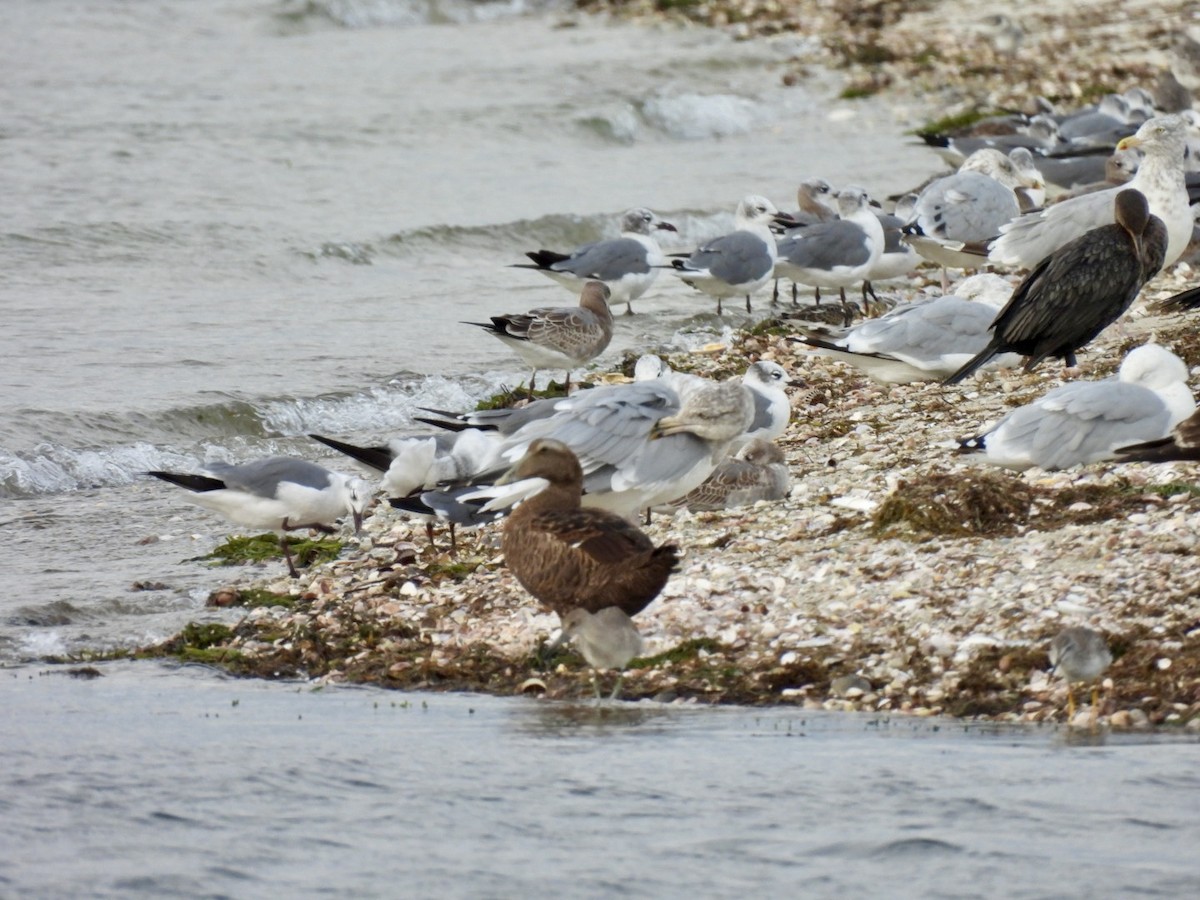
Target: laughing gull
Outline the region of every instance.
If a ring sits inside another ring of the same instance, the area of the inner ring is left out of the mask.
[[[569,390],[571,369],[595,358],[607,348],[613,336],[613,320],[609,306],[610,289],[601,281],[588,281],[583,286],[578,307],[546,307],[533,309],[527,313],[493,316],[490,323],[464,322],[485,329],[521,356],[533,368],[529,390],[533,392],[537,371],[541,368],[567,366],[565,385]]]
[[[1068,698],[1067,722],[1074,720],[1075,708],[1073,684],[1083,682],[1095,682],[1111,665],[1113,658],[1104,636],[1095,630],[1082,626],[1073,626],[1062,630],[1052,639],[1048,655],[1052,671],[1061,674],[1067,684]],[[1092,693],[1092,707],[1093,713],[1098,709],[1099,687],[1094,685]]]
[[[771,279],[776,259],[776,241],[769,228],[770,222],[791,219],[780,213],[769,200],[762,196],[748,195],[739,203],[734,216],[736,230],[706,243],[686,258],[672,259],[674,274],[687,284],[718,299],[718,315],[722,314],[722,299],[745,295],[747,312],[751,311],[750,296]]]
[[[953,167],[959,167],[972,155],[980,149],[994,149],[1004,154],[1016,147],[1025,147],[1040,153],[1050,152],[1060,146],[1057,123],[1045,114],[1032,117],[1015,132],[1004,134],[970,135],[958,136],[921,132],[920,137]]]
[[[653,234],[658,230],[677,231],[674,225],[661,219],[647,208],[636,208],[628,211],[622,216],[620,237],[586,244],[566,254],[544,249],[527,253],[533,264],[517,264],[512,267],[536,269],[575,293],[579,292],[587,281],[602,281],[610,287],[612,303],[626,302],[626,314],[633,314],[632,302],[646,293],[666,260]]]
[[[1012,286],[1004,279],[994,274],[981,274],[965,279],[956,286],[954,293],[898,305],[885,315],[833,334],[811,328],[789,339],[805,344],[818,354],[850,364],[874,380],[884,383],[904,383],[939,380],[952,374],[987,345],[991,326],[999,310],[1011,296]],[[989,368],[1017,364],[1021,358],[1015,354],[1001,354],[988,363]]]
[[[1149,213],[1146,198],[1137,190],[1123,189],[1115,196],[1115,223],[1092,229],[1046,257],[1017,287],[1008,303],[995,319],[989,344],[943,383],[952,384],[962,381],[999,352],[1016,352],[1028,357],[1024,368],[1027,373],[1046,357],[1061,357],[1069,368],[1075,366],[1075,351],[1087,344],[1125,312],[1146,282],[1159,270],[1167,242],[1166,230],[1161,221]]]
[[[1196,405],[1187,383],[1188,368],[1179,357],[1157,344],[1146,344],[1132,350],[1123,361],[1116,377],[1094,382],[1071,382],[1050,391],[1030,404],[1017,408],[984,433],[960,442],[960,452],[977,454],[980,461],[1021,471],[1034,466],[1049,470],[1113,459],[1122,447],[1167,436],[1175,425],[1195,412]]]
[[[285,535],[289,530],[312,529],[331,534],[333,521],[348,513],[352,517],[356,533],[360,530],[364,510],[373,493],[366,481],[326,469],[310,462],[288,457],[272,457],[238,465],[216,462],[205,465],[208,476],[151,470],[147,474],[188,489],[192,502],[222,515],[234,523],[249,528],[273,530],[279,532],[280,546],[292,576],[298,576]]]
[[[1148,119],[1133,136],[1122,140],[1116,149],[1140,148],[1144,154],[1136,174],[1126,187],[1135,189],[1145,196],[1152,214],[1162,220],[1167,229],[1168,241],[1162,266],[1169,266],[1181,256],[1191,237],[1193,224],[1184,177],[1184,151],[1187,125],[1180,116],[1170,115]],[[1091,229],[1114,222],[1114,199],[1122,187],[1114,187],[1108,190],[1082,195],[1016,219],[1002,229],[1000,237],[991,244],[990,259],[994,262],[1014,266],[1033,267],[1063,245]]]
[[[791,486],[791,479],[784,455],[776,444],[762,439],[754,439],[741,447],[736,454],[725,458],[702,484],[683,497],[663,506],[657,507],[656,511],[672,512],[685,508],[691,512],[712,511],[751,505],[759,501],[775,501],[787,496]]]
[[[440,483],[468,479],[473,473],[486,470],[493,462],[501,441],[495,432],[469,428],[463,430],[430,435],[395,438],[382,445],[360,446],[316,434],[309,434],[310,438],[349,456],[365,466],[382,474],[380,489],[390,497],[406,498],[419,491],[433,489]],[[434,547],[433,522],[438,518],[435,514],[424,516],[428,541]],[[457,553],[455,523],[450,521],[451,553]]]
[[[644,652],[644,642],[628,614],[617,606],[610,606],[593,613],[581,608],[572,609],[562,618],[563,638],[570,641],[593,669],[593,686],[597,699],[601,696],[597,669],[616,669],[620,671],[608,700],[618,699],[623,682],[625,666]]]
[[[918,194],[912,218],[905,228],[906,239],[921,256],[942,266],[943,291],[947,289],[946,268],[974,269],[987,264],[987,243],[999,234],[1001,227],[1019,215],[1020,207],[1015,190],[1023,185],[1021,176],[1012,160],[996,149],[982,149],[973,154],[956,173],[934,180]]]
[[[499,479],[499,483],[528,482],[541,488],[521,503],[505,521],[501,539],[506,565],[526,590],[563,620],[572,610],[581,609],[593,614],[612,606],[631,616],[640,612],[659,595],[678,562],[678,548],[670,543],[657,547],[639,528],[617,514],[581,506],[584,477],[579,460],[566,444],[550,439],[533,440],[519,460]]]
[[[837,196],[839,219],[796,230],[779,242],[775,267],[777,276],[816,288],[816,300],[820,301],[820,288],[838,289],[842,305],[846,307],[845,287],[863,283],[864,304],[867,296],[867,280],[883,251],[884,243],[883,225],[871,208],[865,189],[851,186],[840,191]]]

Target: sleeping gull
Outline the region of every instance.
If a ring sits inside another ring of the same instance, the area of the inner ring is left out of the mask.
[[[1014,291],[1010,300],[994,321],[989,344],[943,383],[958,384],[999,352],[1016,352],[1028,357],[1025,367],[1027,373],[1048,356],[1062,357],[1067,367],[1075,366],[1075,351],[1086,345],[1128,308],[1146,282],[1160,267],[1167,238],[1162,221],[1149,214],[1146,198],[1134,189],[1123,189],[1115,196],[1115,223],[1094,228],[1060,248],[1039,263]]]
[[[787,220],[767,198],[749,194],[739,203],[735,213],[735,231],[708,242],[687,257],[672,260],[673,273],[686,283],[718,300],[718,315],[722,314],[722,299],[745,295],[747,312],[751,311],[750,296],[771,279],[776,259],[776,241],[769,228],[769,223],[782,219]]]
[[[851,186],[843,189],[837,195],[839,219],[791,231],[779,242],[775,270],[777,276],[816,288],[816,298],[820,301],[820,288],[839,289],[842,306],[846,306],[845,287],[862,283],[864,303],[867,295],[866,282],[884,250],[884,236],[882,224],[870,206],[866,190]]]
[[[1074,718],[1075,708],[1073,684],[1081,682],[1094,682],[1107,670],[1113,659],[1104,636],[1095,630],[1082,626],[1073,626],[1062,630],[1052,640],[1048,654],[1052,672],[1060,673],[1067,684],[1068,696],[1068,723]],[[1093,712],[1098,708],[1098,687],[1093,685],[1092,700]]]
[[[983,434],[961,442],[960,452],[977,454],[982,462],[1019,470],[1036,466],[1049,471],[1114,458],[1118,450],[1134,443],[1159,439],[1196,410],[1195,402],[1187,384],[1188,368],[1179,357],[1157,344],[1146,344],[1132,350],[1124,359],[1116,377],[1094,382],[1071,382],[1050,391],[1035,401],[1012,411]]]
[[[280,546],[292,577],[298,576],[285,534],[290,530],[311,529],[332,533],[331,523],[349,513],[357,533],[361,527],[363,512],[373,492],[365,481],[332,471],[307,461],[286,457],[271,457],[238,465],[216,462],[205,465],[210,476],[151,470],[147,474],[188,489],[190,501],[224,516],[235,524],[250,528],[275,530],[279,533]]]
[[[784,455],[777,445],[769,441],[758,438],[747,443],[734,455],[725,458],[703,483],[681,498],[655,509],[670,512],[685,508],[692,512],[719,510],[754,504],[759,501],[775,501],[787,496],[791,485],[791,479]]]
[[[653,234],[659,230],[676,231],[675,226],[663,220],[645,207],[628,210],[622,217],[620,237],[586,244],[567,254],[543,249],[526,253],[534,265],[518,264],[512,267],[536,269],[574,292],[579,292],[587,281],[602,281],[610,287],[612,303],[626,302],[628,314],[632,314],[632,302],[646,293],[666,260]]]
[[[942,266],[943,291],[947,289],[946,268],[977,268],[987,264],[987,243],[1000,233],[1001,227],[1019,215],[1020,208],[1015,190],[1023,185],[1021,176],[1012,160],[998,150],[982,149],[973,154],[956,173],[937,179],[925,187],[918,196],[912,218],[905,228],[906,239],[921,256]]]
[[[991,326],[999,310],[1011,295],[1012,287],[1005,279],[993,274],[981,274],[965,279],[956,286],[954,293],[898,305],[885,315],[831,335],[813,328],[789,339],[807,345],[818,354],[853,365],[873,379],[885,383],[907,383],[942,379],[953,373],[987,345]],[[1014,354],[1002,354],[991,361],[988,366],[1016,365],[1020,358]]]
[[[492,316],[490,323],[464,322],[485,329],[521,356],[533,368],[529,390],[533,391],[538,368],[567,366],[565,382],[569,390],[571,368],[593,360],[609,346],[613,332],[613,319],[608,304],[610,290],[603,282],[589,281],[583,285],[578,307],[544,307],[531,310],[527,313]]]
[[[1148,119],[1132,137],[1123,139],[1117,146],[1118,151],[1138,146],[1145,153],[1136,174],[1127,186],[1141,192],[1148,202],[1150,213],[1162,220],[1167,232],[1168,240],[1162,267],[1169,266],[1181,256],[1191,237],[1193,220],[1184,179],[1184,151],[1187,125],[1180,116],[1170,115]],[[1003,228],[1000,237],[990,245],[990,259],[994,262],[1015,266],[1032,267],[1058,249],[1088,231],[1114,221],[1114,200],[1121,187],[1114,187],[1108,190],[1082,195],[1051,206],[1042,211],[1021,216]]]

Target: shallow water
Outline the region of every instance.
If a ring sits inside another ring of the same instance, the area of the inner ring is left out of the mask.
[[[528,248],[571,246],[615,232],[615,219],[628,207],[647,204],[679,225],[678,250],[728,229],[736,200],[755,191],[790,207],[799,180],[813,174],[863,183],[880,196],[912,185],[940,164],[902,135],[917,113],[879,102],[838,103],[836,77],[818,73],[802,87],[782,88],[779,65],[798,40],[738,43],[718,32],[634,27],[564,13],[547,4],[398,0],[88,4],[64,0],[12,0],[0,36],[0,55],[9,62],[0,146],[5,150],[6,218],[0,233],[0,535],[9,551],[0,614],[0,659],[27,658],[92,646],[130,645],[165,636],[201,610],[208,589],[230,576],[193,562],[229,531],[222,519],[187,505],[179,490],[143,477],[150,468],[193,470],[205,461],[294,453],[345,469],[353,465],[303,437],[311,430],[360,442],[408,432],[416,406],[458,409],[529,374],[497,341],[459,321],[571,301],[570,294],[536,273],[510,268]],[[631,317],[621,317],[605,363],[627,351],[705,343],[745,317],[735,309],[718,321],[712,303],[664,274]]]
[[[0,672],[0,701],[7,711],[0,780],[0,894],[24,897],[508,896],[651,897],[779,895],[929,897],[1193,896],[1199,888],[1196,740],[1076,735],[1045,728],[991,728],[944,721],[774,710],[692,708],[641,703],[610,706],[439,694],[418,695],[228,680],[203,669],[119,663],[94,680],[73,679],[60,670],[24,668]]]

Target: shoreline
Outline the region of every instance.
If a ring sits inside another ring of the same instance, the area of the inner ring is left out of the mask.
[[[936,384],[877,385],[842,363],[807,355],[759,324],[718,355],[675,355],[671,364],[709,374],[738,373],[757,358],[774,359],[807,385],[792,393],[793,419],[781,441],[794,480],[792,495],[775,504],[656,520],[646,529],[655,542],[678,542],[686,555],[661,596],[636,621],[647,643],[647,659],[626,674],[624,698],[948,715],[1023,722],[1062,721],[1066,692],[1061,680],[1047,678],[1049,640],[1065,625],[1088,624],[1105,632],[1117,658],[1107,674],[1103,722],[1116,728],[1176,724],[1200,731],[1200,564],[1196,559],[1200,506],[1188,465],[1094,465],[1066,472],[1014,474],[960,461],[948,448],[1003,413],[1061,383],[1056,365],[1045,364],[1029,376],[1008,370],[949,389]],[[369,683],[391,688],[539,694],[554,699],[591,696],[589,667],[568,650],[538,669],[531,658],[537,640],[556,631],[557,617],[540,611],[502,565],[497,529],[459,537],[459,556],[428,547],[423,526],[394,519],[388,510],[369,518],[360,547],[293,580],[275,576],[215,592],[219,604],[256,590],[257,605],[234,627],[202,623],[139,655],[174,656],[221,665],[238,674]],[[821,41],[811,59],[797,60],[782,77],[802,77],[803,65],[832,65],[843,52],[848,90],[865,81],[872,92],[899,90],[929,109],[999,108],[1036,93],[1081,102],[1100,86],[1123,88],[1153,73],[1153,53],[1119,64],[1093,49],[1110,30],[1113,16],[1138,26],[1131,40],[1148,38],[1158,25],[1113,2],[1094,8],[1044,69],[1038,49],[1064,27],[1063,11],[1023,4],[1016,14],[1038,27],[1014,62],[978,38],[961,40],[967,22],[983,17],[985,4],[970,3],[954,28],[931,28],[939,3],[893,22],[894,4],[874,4],[882,25],[845,37],[845,18],[870,6],[848,1],[834,7],[811,0],[782,13],[776,4],[696,4],[666,17],[719,25],[720,10],[737,36],[749,39],[792,31],[800,21]],[[1200,365],[1200,341],[1190,337],[1189,317],[1148,315],[1146,305],[1188,286],[1191,270],[1184,263],[1153,280],[1128,314],[1081,353],[1081,379],[1112,373],[1126,349],[1153,333],[1192,367]],[[939,503],[963,514],[947,534],[909,523],[883,525],[874,516],[889,497],[928,507],[928,485],[937,486]],[[605,4],[608,13],[664,18],[643,1]],[[900,299],[910,299],[932,269],[905,280]],[[981,496],[1025,503],[976,508]],[[1091,724],[1086,707],[1073,724]],[[980,490],[954,493],[964,483]]]

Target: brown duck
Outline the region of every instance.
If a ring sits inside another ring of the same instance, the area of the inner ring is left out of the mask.
[[[672,543],[656,547],[648,537],[628,520],[605,510],[581,507],[583,474],[575,454],[563,442],[541,438],[531,443],[525,455],[497,483],[506,483],[535,478],[545,480],[547,487],[523,502],[504,523],[501,545],[508,565],[518,580],[539,602],[564,618],[571,610],[582,609],[592,613],[615,606],[631,617],[645,608],[660,593],[677,564],[680,550]]]

